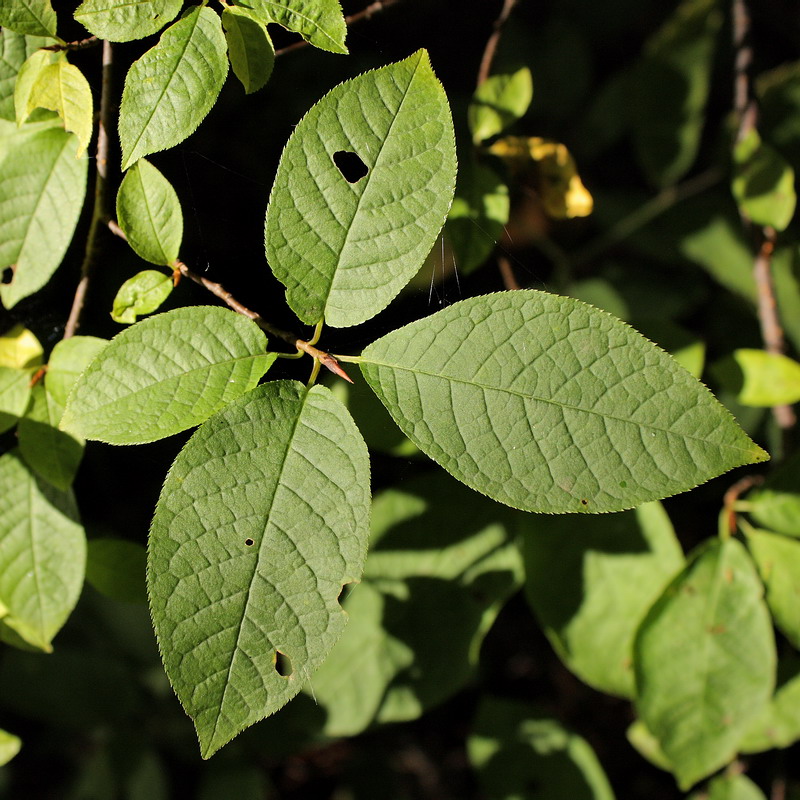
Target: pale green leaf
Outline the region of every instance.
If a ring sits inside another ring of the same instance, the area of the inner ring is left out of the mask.
[[[313,324],[324,318],[330,326],[343,327],[359,324],[381,311],[413,277],[430,251],[442,227],[453,196],[456,164],[452,122],[444,91],[432,71],[426,51],[419,51],[404,61],[364,74],[335,88],[310,110],[297,126],[282,155],[268,207],[265,237],[267,258],[276,277],[287,287],[287,302],[303,322]],[[350,183],[335,162],[349,155],[362,163],[367,173]]]
[[[140,159],[124,176],[117,195],[116,206],[117,220],[134,251],[144,260],[161,265],[171,265],[178,257],[183,235],[183,220],[181,206],[174,188],[156,168],[144,159]]]
[[[777,151],[762,142],[757,131],[754,129],[734,147],[734,173],[731,185],[733,194],[742,212],[756,225],[772,227],[779,231],[785,230],[794,215],[796,204],[793,168]]]
[[[33,387],[32,397],[33,402],[31,407],[18,425],[18,435],[20,452],[25,461],[37,474],[56,487],[62,490],[67,490],[73,481],[83,455],[84,441],[58,429],[58,425],[63,414],[63,407],[40,383]]]
[[[12,367],[20,369],[40,366],[43,360],[43,348],[35,335],[21,324],[17,324],[0,336],[0,366]]]
[[[115,42],[125,42],[147,37],[157,32],[177,15],[182,5],[181,0],[127,0],[123,3],[118,0],[84,0],[76,10],[74,15],[76,20],[82,24],[93,34],[99,38]]]
[[[775,644],[771,622],[756,569],[742,544],[733,539],[711,541],[699,550],[650,611],[636,636],[634,661],[637,683],[637,710],[645,725],[653,733],[671,764],[680,786],[685,789],[730,761],[754,720],[764,711],[775,685]]]
[[[86,580],[99,592],[115,600],[128,603],[147,603],[145,582],[146,564],[146,551],[140,544],[122,539],[99,538],[88,541],[86,572]]]
[[[57,21],[56,15],[49,0],[0,0],[0,26],[7,28],[18,33],[55,38]]]
[[[523,539],[526,570],[526,594],[542,625],[544,631],[567,666],[584,681],[604,692],[630,698],[634,697],[633,640],[640,623],[665,586],[683,566],[683,555],[669,519],[660,503],[651,503],[621,514],[587,517],[563,517],[548,521],[537,534]]]
[[[88,365],[107,345],[109,341],[97,337],[85,336],[74,336],[57,343],[50,356],[47,373],[45,380],[47,391],[58,405],[65,407],[70,392],[79,375],[85,370]]]
[[[769,475],[763,485],[754,489],[748,494],[743,508],[754,518],[759,525],[779,533],[800,538],[800,451],[793,455],[777,470]]]
[[[275,359],[275,354],[266,352],[266,337],[254,322],[229,310],[212,307],[195,307],[178,309],[151,317],[123,331],[112,339],[81,375],[70,394],[61,427],[68,432],[114,444],[144,443],[165,437],[199,424],[237,397],[253,389]]]
[[[754,529],[749,525],[744,528],[747,536],[747,543],[765,587],[767,603],[772,613],[776,625],[786,636],[796,648],[800,649],[800,542],[771,532]]]
[[[634,151],[648,179],[658,185],[669,185],[677,181],[693,165],[701,141],[716,46],[716,39],[724,18],[716,0],[683,0],[663,26],[646,44],[643,58],[637,65],[633,76],[631,96],[627,100],[627,109],[632,118]]]
[[[657,739],[649,731],[641,720],[637,719],[627,728],[626,737],[630,743],[640,754],[654,765],[666,771],[672,771],[671,764],[664,754]]]
[[[785,748],[800,739],[800,660],[795,655],[778,660],[778,684],[774,695],[761,715],[754,721],[739,747],[742,753],[754,753],[776,748]]]
[[[337,599],[344,585],[359,580],[366,554],[369,507],[369,465],[366,447],[346,409],[321,385],[308,390],[296,382],[270,382],[233,402],[196,432],[178,456],[165,482],[151,529],[148,564],[148,584],[152,615],[166,671],[184,708],[194,720],[205,759],[244,729],[280,708],[293,697],[327,655],[347,621]]]
[[[228,54],[233,71],[244,87],[247,95],[263,87],[268,81],[274,67],[275,51],[265,25],[238,11],[236,7],[228,7],[223,11],[222,21],[228,46]]]
[[[23,113],[24,121],[34,108],[43,108],[57,112],[63,122],[65,130],[74,133],[78,139],[77,155],[81,156],[85,152],[91,138],[93,123],[93,106],[91,89],[87,80],[78,68],[70,64],[63,57],[40,69],[31,87]],[[20,108],[17,110],[19,122]]]
[[[35,50],[22,65],[17,75],[14,88],[15,119],[19,127],[26,121],[34,106],[30,106],[30,96],[41,74],[47,67],[56,63],[61,58],[60,54],[44,50]]]
[[[614,800],[614,794],[600,763],[590,745],[581,737],[565,728],[560,722],[546,717],[535,707],[522,703],[488,697],[480,704],[467,745],[468,757],[478,773],[484,796],[488,800],[589,800]]]
[[[739,372],[735,374],[736,384],[733,388],[738,391],[738,399],[741,404],[758,407],[767,407],[783,404],[790,404],[800,401],[800,363],[784,355],[755,349],[737,349],[732,357]]]
[[[219,16],[210,8],[194,6],[164,32],[159,42],[132,65],[126,77],[120,110],[119,135],[123,154],[122,168],[126,169],[143,156],[175,146],[193,133],[215,103],[226,77],[228,68],[227,47]]]
[[[330,52],[345,54],[349,52],[345,44],[347,28],[342,12],[339,0],[236,0],[256,19],[263,23],[276,23],[289,30],[297,33],[314,46]]]
[[[533,98],[533,82],[529,67],[522,67],[512,72],[501,73],[489,76],[476,90],[468,110],[468,119],[473,141],[476,145],[500,133],[525,114]]]
[[[30,399],[31,391],[30,383],[32,373],[29,371],[11,367],[0,366],[0,433],[10,429],[17,423],[18,419],[24,415]]]
[[[172,278],[156,270],[148,270],[141,272],[124,282],[118,291],[114,299],[111,315],[114,321],[125,324],[130,324],[136,321],[137,316],[151,313],[159,308],[171,293],[174,287]]]
[[[616,511],[687,490],[735,466],[764,460],[768,456],[749,439],[707,389],[657,347],[613,316],[570,298],[523,290],[472,298],[392,332],[367,347],[359,360],[365,378],[409,438],[462,482],[496,500],[524,510],[555,513]]]
[[[469,273],[484,263],[496,246],[509,217],[510,203],[507,186],[494,170],[471,159],[461,162],[454,200],[448,216],[445,231],[453,249],[456,269],[464,273]]]
[[[28,36],[7,29],[0,31],[0,118],[11,121],[15,121],[16,117],[14,105],[14,90],[18,72],[27,59],[39,48],[52,43],[51,39],[34,36]]]
[[[88,159],[75,159],[76,138],[63,130],[52,127],[30,135],[23,132],[11,138],[0,162],[0,269],[10,266],[13,272],[12,282],[0,284],[0,298],[7,309],[39,289],[49,280],[61,261],[75,229],[85,194]]]
[[[14,758],[22,747],[22,742],[20,738],[4,730],[0,729],[0,766],[5,765]]]
[[[693,793],[687,800],[766,800],[764,793],[745,774],[732,774],[719,775],[709,782],[707,789],[701,792]]]
[[[85,539],[72,492],[61,492],[43,482],[30,472],[16,452],[12,451],[0,457],[0,602],[8,611],[2,621],[29,643],[45,651],[50,651],[52,639],[66,620],[77,601],[83,583],[85,560]]]

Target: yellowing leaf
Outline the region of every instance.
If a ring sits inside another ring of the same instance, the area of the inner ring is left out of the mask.
[[[800,401],[800,364],[787,356],[754,349],[737,349],[732,356],[741,371],[743,382],[738,398],[741,403],[749,406],[766,407]]]
[[[544,209],[548,215],[556,219],[563,219],[587,216],[593,210],[593,198],[581,181],[574,159],[563,144],[538,137],[520,137],[510,136],[497,140],[488,151],[508,162],[512,169],[522,171],[532,168]]]
[[[0,336],[0,366],[23,369],[38,366],[42,363],[43,349],[36,336],[22,325],[18,324],[13,327],[2,336]]]

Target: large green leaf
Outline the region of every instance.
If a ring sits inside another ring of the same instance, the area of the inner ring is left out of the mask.
[[[159,42],[132,65],[126,77],[120,110],[119,134],[123,157],[122,169],[126,169],[143,156],[172,147],[187,138],[198,126],[213,106],[225,80],[228,68],[227,47],[219,16],[209,8],[194,6],[178,21],[165,31]]]
[[[11,282],[0,285],[0,298],[7,309],[41,288],[49,279],[61,261],[77,224],[85,193],[88,159],[75,159],[76,138],[62,129],[51,128],[28,134],[24,129],[7,141],[0,164],[0,269],[10,266],[14,273]]]
[[[0,0],[0,26],[22,34],[55,37],[57,21],[56,15],[49,0]]]
[[[84,0],[76,10],[74,15],[76,20],[83,24],[88,30],[99,38],[115,42],[125,42],[146,37],[154,34],[177,15],[182,5],[181,0],[128,0],[124,3],[117,0]]]
[[[181,208],[176,192],[161,172],[144,159],[140,159],[126,174],[121,182],[116,201],[117,220],[134,251],[144,260],[161,265],[171,265],[178,257],[183,234],[183,220]]]
[[[343,327],[359,324],[381,311],[418,271],[438,236],[452,201],[456,167],[452,121],[444,91],[432,71],[426,51],[420,51],[403,61],[359,76],[336,87],[308,112],[296,127],[283,153],[269,201],[265,234],[266,254],[275,275],[287,288],[287,303],[304,322],[313,324],[324,318],[330,326]],[[343,158],[361,162],[367,174],[350,173]]]
[[[63,430],[114,444],[130,444],[154,441],[201,423],[233,399],[253,389],[275,359],[275,354],[266,353],[266,336],[252,321],[229,310],[211,307],[179,308],[145,320],[125,330],[112,339],[79,378],[70,395],[61,426]]]
[[[512,72],[508,72],[491,75],[476,89],[468,111],[469,126],[473,137],[473,141],[477,144],[502,132],[512,123],[524,115],[530,105],[533,95],[533,82],[529,67],[522,67]]]
[[[244,87],[247,94],[257,91],[266,84],[273,70],[275,55],[274,47],[264,24],[255,20],[233,7],[228,7],[223,11],[222,20],[228,47],[228,53],[233,71]]]
[[[634,697],[633,640],[640,623],[650,607],[683,564],[683,555],[669,519],[659,503],[651,503],[625,513],[592,517],[565,517],[549,520],[536,535],[525,537],[526,594],[546,633],[568,667],[586,682],[602,691],[627,697]]]
[[[6,29],[0,32],[0,118],[12,121],[16,119],[14,104],[14,89],[17,75],[24,62],[39,48],[52,43],[52,41],[43,37],[28,36]]]
[[[339,0],[236,0],[254,18],[263,23],[276,23],[291,31],[298,33],[311,44],[321,49],[336,53],[347,54],[348,50],[345,44],[347,29],[340,5]]]
[[[634,661],[637,683],[637,709],[644,723],[658,740],[675,773],[679,785],[685,789],[730,761],[751,725],[767,706],[775,683],[775,646],[770,616],[763,598],[763,589],[754,566],[742,544],[735,540],[714,540],[701,548],[653,607],[641,627],[635,643]]]
[[[347,621],[337,600],[343,586],[359,579],[366,554],[369,507],[369,465],[367,449],[346,409],[321,385],[308,390],[292,381],[268,383],[229,405],[197,431],[178,456],[165,482],[151,529],[148,566],[148,582],[152,616],[167,674],[185,710],[194,719],[204,759],[210,756],[242,730],[280,708],[294,696],[327,655]]]
[[[73,495],[53,488],[31,473],[17,453],[13,451],[0,457],[0,606],[4,611],[3,622],[31,645],[50,652],[52,639],[64,623],[76,603],[83,584],[86,543]]]
[[[514,291],[468,299],[386,335],[366,348],[360,360],[365,378],[409,438],[462,482],[494,499],[525,510],[551,513],[616,511],[683,491],[736,466],[766,459],[766,454],[748,438],[708,390],[661,350],[615,317],[576,300],[536,291]]]

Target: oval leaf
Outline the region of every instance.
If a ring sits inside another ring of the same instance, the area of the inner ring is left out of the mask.
[[[475,145],[501,132],[511,124],[525,114],[533,97],[533,83],[529,67],[522,67],[513,72],[490,75],[476,90],[468,110],[469,126]]]
[[[195,433],[176,459],[165,483],[151,528],[148,562],[148,583],[152,616],[167,674],[185,710],[194,719],[204,759],[210,756],[242,730],[280,708],[293,697],[327,655],[347,621],[337,601],[343,584],[358,580],[366,555],[369,509],[369,465],[367,449],[346,409],[322,386],[307,389],[294,381],[267,383],[228,406]]]
[[[252,321],[231,311],[211,307],[180,308],[145,320],[115,336],[79,378],[70,395],[61,426],[63,430],[114,444],[132,444],[154,441],[201,423],[233,399],[253,389],[275,359],[275,354],[266,353],[266,336]]]
[[[223,10],[222,21],[228,46],[228,53],[233,71],[244,87],[247,94],[257,91],[266,84],[273,70],[275,55],[274,47],[264,24],[258,22],[247,15],[239,12],[234,7]]]
[[[775,682],[775,643],[769,613],[763,599],[763,590],[754,566],[740,542],[731,539],[712,541],[700,550],[652,608],[636,637],[634,661],[638,688],[637,709],[644,723],[656,738],[673,769],[680,786],[685,789],[730,761],[747,730],[768,704]]]
[[[161,172],[144,159],[140,159],[124,176],[117,195],[116,210],[119,224],[133,249],[141,258],[152,263],[166,266],[172,264],[178,257],[183,234],[183,220],[181,208],[176,192]]]
[[[30,472],[16,451],[0,456],[0,602],[7,612],[2,621],[28,643],[45,651],[50,651],[52,639],[66,620],[76,603],[83,584],[86,546],[83,529],[78,520],[77,509],[72,492],[62,492],[43,482]]]
[[[116,0],[84,0],[74,13],[75,19],[81,23],[93,34],[99,38],[115,42],[125,42],[143,38],[154,34],[177,15],[182,5],[182,0],[130,0],[123,2]]]
[[[218,15],[209,8],[195,6],[163,33],[159,42],[132,65],[126,77],[120,110],[119,133],[123,157],[122,169],[126,169],[138,159],[151,153],[170,148],[186,139],[195,130],[214,104],[226,78],[228,66],[226,42]]]
[[[51,37],[55,38],[57,21],[56,15],[49,0],[0,0],[0,26],[22,34]]]
[[[421,50],[404,61],[364,74],[335,88],[310,110],[297,126],[282,155],[271,196],[266,221],[266,254],[275,275],[287,288],[287,302],[304,323],[314,324],[323,319],[334,328],[359,324],[381,311],[418,271],[435,242],[452,201],[456,167],[452,121],[444,91],[432,71],[427,54]],[[347,173],[346,158],[361,166],[361,172]]]
[[[171,293],[174,287],[173,281],[171,277],[155,270],[148,270],[139,273],[123,283],[114,299],[111,315],[114,321],[124,324],[130,324],[136,321],[137,316],[151,313],[159,308],[164,301]]]
[[[392,332],[367,347],[360,360],[364,376],[406,435],[459,480],[496,500],[524,510],[551,513],[617,511],[689,489],[733,467],[766,459],[768,455],[750,440],[708,390],[655,345],[613,316],[573,299],[528,289],[472,298]]]

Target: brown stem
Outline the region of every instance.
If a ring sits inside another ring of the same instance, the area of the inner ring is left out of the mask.
[[[755,486],[762,484],[764,481],[764,477],[759,475],[746,475],[728,488],[724,495],[723,504],[726,513],[728,530],[732,533],[737,529],[737,521],[735,505],[742,494]]]
[[[84,39],[76,41],[63,43],[59,43],[40,48],[42,49],[55,52],[62,51],[74,51],[87,49],[99,45],[102,40],[93,35]]]
[[[73,299],[71,310],[65,327],[64,340],[73,337],[79,326],[91,277],[99,254],[98,235],[106,215],[106,185],[109,150],[109,132],[113,126],[111,90],[111,77],[113,62],[113,50],[110,41],[103,41],[101,97],[96,152],[94,201],[91,220],[81,268],[81,277]]]
[[[517,290],[521,288],[514,273],[510,260],[504,255],[499,255],[497,258],[497,262],[504,286],[508,290]]]
[[[477,82],[477,86],[480,86],[489,76],[491,68],[502,33],[503,28],[518,0],[504,0],[502,9],[494,23],[492,32],[484,49],[478,73]]]
[[[367,20],[391,6],[401,1],[399,0],[376,0],[361,11],[349,16],[345,17],[345,21],[348,27],[363,20]],[[306,40],[301,40],[280,49],[275,52],[276,57],[305,47],[309,45]]]

